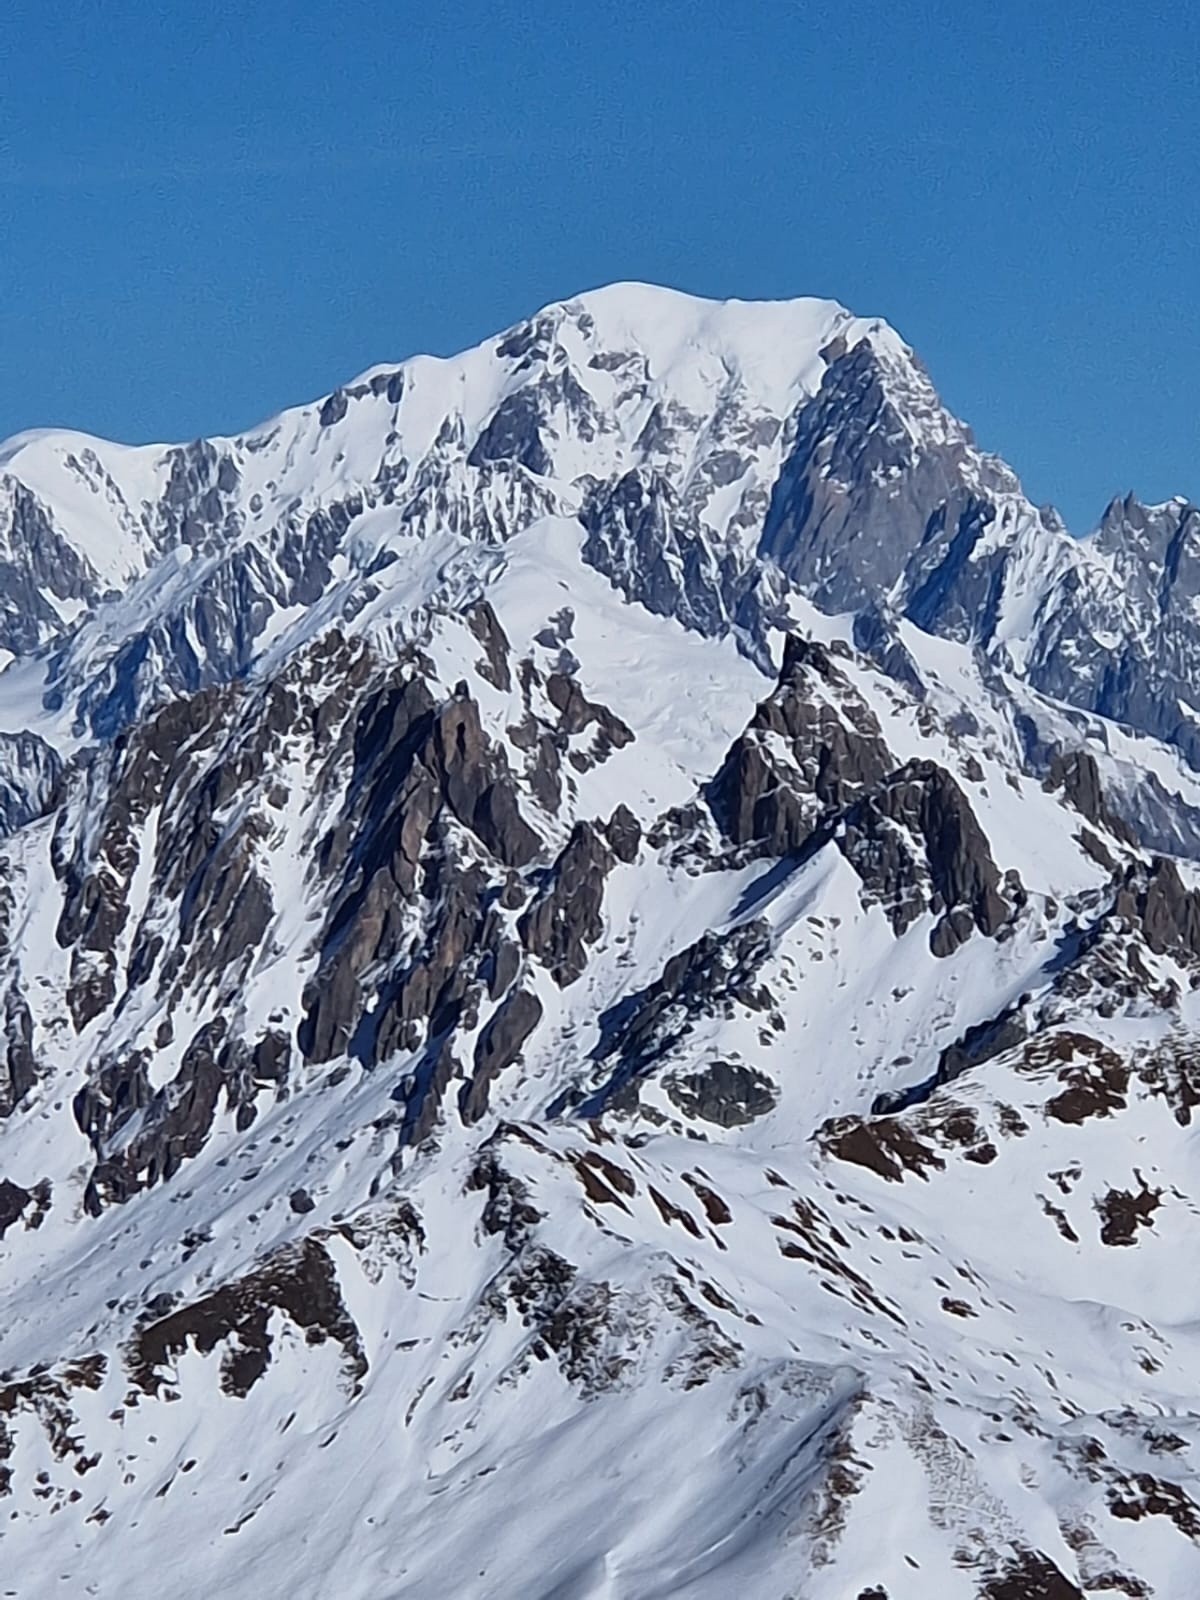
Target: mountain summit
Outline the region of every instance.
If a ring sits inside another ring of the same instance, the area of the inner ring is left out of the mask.
[[[559,303],[462,356],[382,366],[241,436],[137,448],[46,430],[0,448],[0,1571],[17,1600],[186,1594],[566,1600],[1049,1600],[1187,1594],[1200,1587],[1200,1342],[1184,1260],[1200,1205],[1192,1116],[1200,1105],[1200,510],[1119,500],[1078,540],[948,410],[897,333],[828,301],[720,304],[628,283]]]

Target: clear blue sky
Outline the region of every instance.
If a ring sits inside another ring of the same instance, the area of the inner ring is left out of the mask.
[[[330,388],[370,363],[470,344],[546,302],[614,278],[646,278],[711,296],[827,295],[892,321],[921,353],[948,402],[1081,530],[1112,493],[1132,488],[1148,499],[1200,491],[1200,16],[1190,0],[966,0],[577,0],[460,0],[456,5],[370,0],[165,4],[157,0],[11,0],[0,22],[0,432],[63,423],[135,442],[233,430]]]

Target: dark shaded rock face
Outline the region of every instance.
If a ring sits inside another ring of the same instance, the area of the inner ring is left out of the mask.
[[[318,971],[306,991],[306,1015],[298,1037],[305,1058],[318,1063],[349,1053],[369,1068],[398,1051],[426,1051],[407,1081],[407,1125],[413,1137],[425,1136],[456,1067],[447,1041],[460,1022],[470,1023],[486,985],[499,994],[515,974],[501,923],[489,909],[509,873],[529,865],[541,842],[522,818],[505,756],[486,741],[475,704],[464,692],[438,706],[420,674],[407,672],[370,696],[357,718],[352,737],[353,768],[347,809],[320,849],[322,870],[342,886],[333,898],[322,939]],[[486,1086],[503,1067],[490,1057],[477,1072],[481,1104],[486,1104]],[[465,830],[485,856],[468,862],[458,830]]]
[[[530,991],[516,990],[502,1005],[480,1034],[475,1052],[473,1077],[463,1088],[459,1107],[465,1123],[477,1122],[487,1108],[490,1088],[495,1079],[517,1059],[524,1044],[542,1016],[543,1010],[540,1000]]]
[[[502,1159],[508,1128],[502,1122],[480,1148],[466,1183],[466,1192],[484,1192],[485,1199],[479,1223],[485,1234],[502,1237],[508,1249],[515,1252],[529,1242],[532,1231],[545,1215],[532,1204],[528,1186],[506,1169]]]
[[[150,815],[185,774],[181,748],[205,739],[216,744],[228,702],[210,692],[175,702],[99,758],[89,772],[90,787],[105,797],[95,834],[70,833],[71,812],[60,813],[53,854],[54,867],[64,887],[63,908],[56,932],[59,945],[71,949],[71,984],[67,999],[78,1027],[85,1025],[113,1002],[118,987],[117,948],[129,918],[128,895],[139,860],[140,840]],[[212,813],[244,774],[231,769],[214,775],[204,799],[197,795],[197,809],[181,806],[180,835],[188,844],[178,857],[161,852],[155,864],[163,879],[183,888],[217,842]]]
[[[523,867],[531,861],[539,849],[539,838],[522,819],[502,751],[489,751],[480,726],[478,709],[468,695],[459,695],[434,718],[431,766],[438,776],[444,800],[457,819],[473,831],[498,860],[508,867]]]
[[[476,467],[486,464],[509,461],[519,463],[535,474],[545,474],[551,469],[551,462],[541,438],[542,416],[536,396],[528,390],[519,390],[504,400],[480,435],[467,458],[468,465]]]
[[[0,646],[18,656],[30,653],[64,633],[63,619],[47,597],[47,593],[62,601],[93,603],[100,597],[100,586],[90,568],[56,528],[50,510],[20,481],[0,474],[0,536],[4,548],[13,553],[12,559],[0,560]]]
[[[880,781],[894,764],[877,721],[823,645],[789,635],[777,690],[759,705],[745,734],[735,743],[705,795],[721,831],[737,845],[758,845],[763,853],[784,857],[803,848],[828,816],[850,804],[866,788]]]
[[[485,658],[478,666],[481,674],[498,689],[508,693],[513,683],[509,665],[511,647],[492,606],[486,601],[480,601],[467,613],[466,620],[472,632],[484,648]]]
[[[218,1020],[199,1029],[190,1043],[172,1080],[156,1091],[149,1086],[149,1057],[137,1051],[120,1060],[104,1063],[74,1099],[75,1119],[94,1147],[97,1162],[85,1195],[85,1206],[95,1215],[105,1203],[121,1203],[142,1189],[168,1179],[205,1147],[222,1096],[243,1130],[252,1121],[257,1083],[241,1041],[228,1037],[225,1022]],[[136,1130],[131,1138],[125,1136],[131,1126]]]
[[[523,947],[547,967],[560,988],[567,987],[581,975],[587,963],[586,946],[596,942],[603,931],[602,910],[605,880],[613,864],[613,856],[592,824],[580,821],[575,828],[542,889],[519,924]]]
[[[728,577],[702,533],[698,519],[687,511],[673,485],[659,473],[635,468],[611,486],[601,486],[588,498],[580,517],[585,531],[582,558],[606,576],[628,600],[636,600],[658,615],[676,616],[686,625],[710,637],[728,629],[730,618]]]
[[[1005,1009],[995,1016],[967,1027],[961,1036],[941,1051],[936,1070],[930,1078],[897,1091],[886,1091],[876,1096],[871,1106],[871,1116],[884,1116],[926,1102],[938,1087],[949,1083],[1023,1043],[1029,1037],[1030,1022],[1019,1004]]]
[[[930,940],[935,955],[948,955],[976,929],[993,938],[1007,921],[1011,910],[999,891],[1001,879],[987,841],[961,788],[945,769],[931,762],[909,762],[850,810],[836,834],[837,843],[862,880],[864,903],[881,905],[899,936],[928,908],[943,915]]]
[[[1083,1591],[1065,1577],[1059,1568],[1045,1554],[1028,1550],[1019,1550],[986,1579],[980,1591],[981,1600],[1086,1600]],[[1131,1593],[1131,1588],[1122,1580],[1118,1588]]]
[[[924,700],[928,692],[913,657],[900,638],[894,619],[879,602],[856,614],[853,626],[853,644],[885,674],[908,689],[917,700]]]
[[[0,1118],[7,1117],[20,1105],[37,1081],[38,1071],[33,1045],[33,1024],[28,1005],[15,987],[11,987],[4,996],[3,1005],[4,1027],[0,1045]]]
[[[575,677],[559,672],[548,676],[545,686],[547,697],[559,716],[559,730],[569,736],[580,733],[592,725],[597,729],[597,740],[611,748],[621,748],[633,741],[634,735],[627,725],[606,706],[587,699]]]
[[[642,831],[638,820],[623,803],[616,807],[605,828],[605,835],[616,859],[623,864],[631,864],[636,860],[641,843]]]
[[[66,774],[49,855],[63,897],[55,937],[70,952],[66,1004],[77,1029],[102,1020],[86,1082],[74,1098],[75,1119],[92,1144],[96,1163],[84,1197],[90,1211],[168,1178],[204,1146],[222,1102],[242,1131],[253,1121],[258,1091],[287,1094],[291,1040],[277,1028],[247,1041],[226,1020],[236,1016],[248,967],[261,953],[276,911],[256,862],[273,807],[282,804],[271,773],[279,742],[304,727],[319,751],[360,683],[364,656],[331,632],[305,659],[259,690],[210,690],[176,701]],[[7,995],[7,1061],[0,1075],[0,1104],[28,1092],[37,1070],[31,1054],[32,1027],[23,999],[14,989]],[[174,1029],[165,1015],[187,995],[215,1004],[219,1020],[197,1030],[158,1089],[151,1089],[149,1062],[172,1043]],[[132,998],[150,1019],[116,1045],[105,1036]]]
[[[0,1239],[3,1239],[6,1230],[20,1219],[33,1198],[29,1191],[6,1179],[0,1181]]]
[[[770,558],[827,612],[856,611],[869,605],[894,586],[918,551],[927,564],[935,548],[942,552],[955,535],[932,522],[939,509],[962,503],[970,433],[947,418],[940,449],[923,448],[906,424],[906,413],[940,407],[922,371],[915,366],[902,378],[888,372],[866,338],[852,348],[828,351],[829,363],[817,394],[798,413],[791,452],[784,464],[763,527],[759,554]],[[997,488],[1007,476],[996,470]]]
[[[405,1142],[431,1133],[450,1083],[462,1071],[452,1048],[455,1032],[474,1028],[484,997],[502,1001],[514,988],[524,957],[506,916],[530,897],[522,876],[543,846],[524,818],[505,752],[485,736],[476,704],[464,689],[435,700],[415,654],[383,679],[365,652],[330,634],[278,679],[258,689],[205,690],[166,707],[71,774],[70,799],[57,818],[51,857],[63,894],[56,938],[70,953],[67,1001],[77,1029],[116,1014],[136,990],[169,1006],[192,994],[213,995],[222,1015],[186,1041],[166,1082],[149,1065],[174,1032],[163,1018],[118,1046],[101,1043],[73,1111],[96,1156],[85,1200],[92,1212],[169,1178],[204,1147],[220,1112],[244,1130],[255,1120],[258,1095],[287,1096],[293,1079],[292,1024],[243,1037],[237,1017],[242,979],[270,939],[277,911],[255,863],[287,797],[275,777],[277,746],[301,733],[312,744],[314,794],[335,822],[310,838],[309,878],[326,911],[295,1044],[312,1064],[349,1056],[368,1069],[400,1053],[410,1059],[396,1092]],[[595,937],[611,852],[598,831],[584,829],[547,875],[528,918],[529,942],[564,983],[586,959],[585,945]],[[37,1083],[32,1017],[17,985],[2,990],[5,1026],[0,1061],[0,1116],[10,1113]],[[486,1106],[488,1087],[520,1047],[509,1031],[527,1020],[528,995],[496,1020],[468,1092],[471,1115]],[[587,726],[602,716],[565,677],[561,703]],[[500,672],[507,646],[482,621]]]
[[[0,841],[29,822],[47,814],[51,807],[62,772],[62,759],[36,734],[25,731],[18,733],[0,733]]]
[[[959,1040],[948,1046],[941,1052],[936,1077],[937,1083],[944,1084],[1021,1044],[1028,1035],[1029,1025],[1019,1006],[1005,1010],[995,1017],[974,1025],[967,1029]]]
[[[524,706],[524,716],[506,729],[509,741],[524,756],[524,776],[534,797],[547,813],[558,814],[565,794],[575,792],[575,774],[589,771],[635,740],[632,731],[607,705],[589,699],[574,674],[578,664],[563,646],[571,628],[569,607],[543,629],[538,642],[559,652],[553,669],[544,675],[528,656],[519,663],[518,674]]]
[[[1170,954],[1188,965],[1200,958],[1200,894],[1184,886],[1175,862],[1159,856],[1148,868],[1132,867],[1126,871],[1113,906],[1115,914],[1141,930],[1150,949],[1156,954]]]
[[[1095,758],[1085,748],[1071,751],[1056,750],[1052,756],[1045,786],[1050,791],[1061,789],[1068,802],[1089,822],[1105,828],[1116,837],[1127,843],[1134,843],[1133,832],[1125,822],[1111,811],[1104,794]]]
[[[669,1098],[684,1114],[726,1129],[745,1125],[770,1112],[779,1100],[778,1088],[763,1074],[737,1061],[715,1061],[696,1073],[671,1076],[664,1080],[664,1087]]]

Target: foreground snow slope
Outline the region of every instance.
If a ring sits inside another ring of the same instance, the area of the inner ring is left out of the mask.
[[[946,411],[902,340],[828,302],[721,306],[624,284],[552,308],[463,357],[381,368],[240,438],[131,450],[60,433],[21,436],[0,451],[4,671],[0,673],[0,1587],[9,1594],[427,1597],[995,1600],[1191,1594],[1200,1584],[1196,1307],[1185,1261],[1200,1199],[1191,1117],[1200,1103],[1200,778],[1192,767],[1188,576],[1193,509],[1122,503],[1078,543]]]

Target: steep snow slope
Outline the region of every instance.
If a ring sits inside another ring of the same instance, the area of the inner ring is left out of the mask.
[[[719,306],[625,284],[550,309],[464,357],[382,368],[243,437],[132,451],[52,433],[4,447],[5,593],[38,620],[0,677],[5,842],[0,880],[0,1587],[14,1596],[288,1595],[883,1600],[1189,1595],[1200,1581],[1196,1311],[1182,1259],[1197,1218],[1200,779],[1162,717],[1105,717],[1088,652],[1145,649],[1145,676],[1189,670],[1154,641],[1183,642],[1189,511],[1124,505],[1079,544],[950,415],[897,335],[827,302]]]

